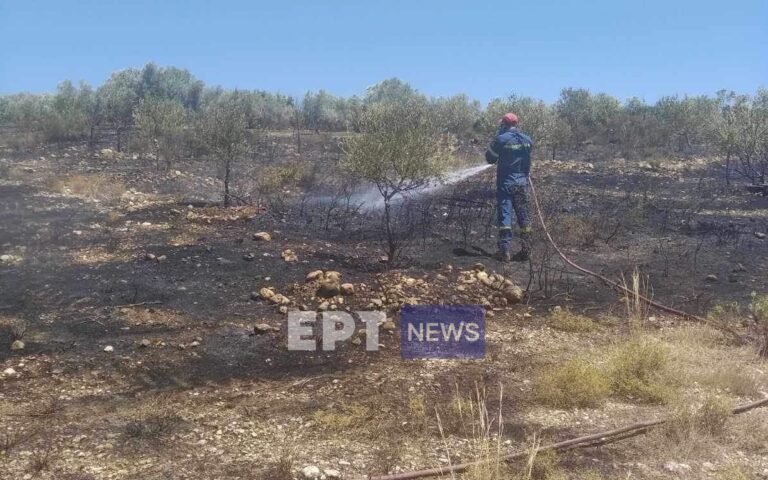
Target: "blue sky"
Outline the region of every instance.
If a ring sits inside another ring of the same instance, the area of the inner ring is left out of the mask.
[[[68,1],[0,0],[0,93],[52,91],[63,78],[101,84],[113,70],[141,66],[149,61],[186,68],[209,85],[278,91],[293,95],[322,88],[339,95],[362,94],[367,86],[395,75],[427,94],[438,96],[463,92],[483,101],[513,92],[554,100],[565,86],[608,92],[622,99],[636,95],[652,102],[662,95],[712,93],[721,88],[750,92],[768,84],[768,3],[764,0],[732,0],[724,3],[707,0],[550,0],[505,2],[346,0],[243,1],[97,0]]]

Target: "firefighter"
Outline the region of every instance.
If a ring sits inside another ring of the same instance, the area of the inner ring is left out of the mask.
[[[497,208],[498,240],[498,258],[502,261],[527,261],[530,257],[530,239],[532,231],[529,215],[529,207],[528,177],[531,166],[531,155],[533,144],[531,138],[517,128],[519,118],[513,113],[507,113],[502,119],[496,136],[484,155],[488,164],[497,164]],[[517,219],[522,247],[520,251],[512,256],[511,251],[513,236],[513,214]]]

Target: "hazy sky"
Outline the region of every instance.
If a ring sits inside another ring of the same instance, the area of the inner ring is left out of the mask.
[[[513,92],[554,100],[562,87],[573,86],[608,92],[622,99],[636,95],[652,102],[661,95],[713,93],[722,87],[748,93],[768,84],[768,0],[697,0],[532,0],[500,2],[348,0],[240,1],[98,0],[68,1],[0,0],[0,93],[52,91],[63,78],[101,84],[113,70],[141,66],[149,61],[186,68],[208,84],[275,91],[296,95],[322,88],[339,95],[359,94],[376,82],[396,75],[426,94],[439,96],[463,92],[483,101]]]

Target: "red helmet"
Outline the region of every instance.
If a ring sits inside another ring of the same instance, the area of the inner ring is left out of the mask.
[[[510,113],[505,114],[502,118],[502,123],[510,125],[517,125],[519,120],[516,114],[510,112]]]

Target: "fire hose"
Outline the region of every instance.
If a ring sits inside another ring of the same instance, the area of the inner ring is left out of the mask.
[[[585,274],[596,278],[621,293],[631,296],[636,296],[648,305],[659,310],[682,318],[687,320],[691,320],[711,326],[732,336],[740,344],[744,343],[744,339],[735,330],[724,324],[715,320],[702,317],[659,303],[636,291],[632,291],[627,287],[609,279],[603,275],[599,274],[577,264],[565,255],[555,242],[550,234],[545,221],[543,215],[536,192],[533,180],[529,177],[529,183],[533,200],[542,229],[548,241],[562,260],[571,267]]]
[[[523,450],[502,456],[500,460],[510,462],[526,458],[530,458],[535,454],[546,451],[563,451],[605,445],[646,433],[651,429],[669,422],[670,418],[659,419],[641,422],[614,429],[567,440],[539,447],[532,450]],[[463,472],[473,467],[493,462],[493,460],[487,460],[463,463],[422,470],[378,476],[369,476],[363,478],[366,480],[408,480],[445,475]],[[759,408],[768,406],[768,397],[736,407],[730,411],[730,415],[738,415]]]

